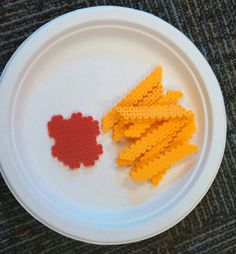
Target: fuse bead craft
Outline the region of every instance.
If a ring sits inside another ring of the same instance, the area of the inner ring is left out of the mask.
[[[129,138],[138,138],[147,130],[151,127],[151,123],[135,123],[125,130],[125,132],[124,132],[126,137]]]
[[[136,106],[124,107],[117,107],[117,111],[120,115],[121,119],[123,119],[127,121],[129,120],[133,121],[138,120],[136,121],[154,120],[159,121],[172,118],[176,118],[179,117],[179,118],[192,115],[192,111],[184,109],[181,105],[167,105],[161,106],[163,105],[159,105],[155,106],[140,106],[134,107]]]
[[[113,140],[116,142],[120,141],[125,135],[125,132],[127,128],[125,123],[121,121],[115,124],[113,130],[114,128],[113,136]]]
[[[121,167],[130,166],[131,168],[130,177],[136,181],[150,181],[154,186],[158,185],[172,166],[187,157],[197,152],[198,146],[188,143],[196,130],[195,116],[193,112],[185,108],[179,104],[179,100],[183,97],[183,92],[176,90],[169,90],[164,95],[162,80],[162,68],[159,66],[123,99],[114,106],[103,118],[103,131],[106,132],[113,128],[113,140],[117,142],[123,139],[129,139],[132,143],[123,150],[118,156],[117,161],[117,165]]]
[[[167,172],[169,168],[167,168],[162,171],[158,173],[152,177],[151,181],[154,186],[157,186],[161,180],[162,180],[164,176]]]
[[[158,105],[166,105],[177,104],[180,98],[181,99],[183,97],[183,93],[180,91],[171,90],[167,92],[166,95],[163,95],[159,98]]]
[[[55,140],[55,144],[52,146],[51,150],[52,156],[56,158],[71,169],[79,168],[82,164],[86,167],[93,166],[103,152],[102,144],[97,144],[97,136],[100,134],[98,121],[94,120],[91,116],[83,116],[82,113],[73,113],[70,118],[64,119],[62,115],[56,115],[51,118],[47,125],[48,129],[49,136]]]
[[[157,129],[153,129],[145,135],[143,136],[128,147],[119,155],[120,158],[126,160],[133,161],[149,150],[159,142],[160,142],[164,139],[173,135],[180,129],[183,124],[179,119],[177,120],[169,121],[165,123],[158,128]]]
[[[106,132],[113,128],[114,124],[118,122],[119,120],[119,115],[116,111],[116,107],[120,106],[120,107],[132,105],[137,105],[139,101],[141,101],[143,98],[145,96],[154,88],[158,86],[159,85],[162,78],[162,68],[159,66],[151,72],[149,76],[145,79],[134,89],[124,98],[104,116],[103,115],[102,124],[102,128],[104,132]]]
[[[145,96],[143,98],[141,101],[139,101],[137,105],[140,106],[149,106],[156,105],[162,96],[163,89],[163,85],[161,84],[158,85],[158,86],[154,88]]]
[[[141,181],[145,181],[152,178],[152,177],[166,169],[170,167],[179,161],[192,154],[198,151],[198,147],[195,145],[186,143],[182,145],[179,145],[181,146],[175,148],[175,147],[165,153],[160,155],[160,156],[155,158],[149,162],[137,168],[137,167],[132,168],[131,173],[131,177],[134,179]]]

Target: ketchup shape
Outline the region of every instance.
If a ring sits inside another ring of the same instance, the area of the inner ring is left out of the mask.
[[[84,116],[80,113],[73,113],[69,119],[64,119],[62,115],[54,115],[51,119],[47,124],[49,136],[55,140],[55,144],[51,148],[51,152],[52,156],[56,158],[71,169],[76,169],[83,165],[86,167],[90,166],[94,166],[99,157],[103,152],[102,145],[97,143],[97,136],[100,134],[98,121],[93,119],[91,116]]]

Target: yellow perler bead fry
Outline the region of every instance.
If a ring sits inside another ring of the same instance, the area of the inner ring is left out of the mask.
[[[183,97],[183,93],[181,91],[171,90],[167,92],[166,95],[162,95],[159,99],[158,101],[158,105],[165,105],[176,104],[179,100],[179,99]]]
[[[161,142],[156,144],[157,145],[153,147],[143,155],[139,158],[136,164],[137,165],[141,163],[144,163],[156,157],[160,156],[160,154],[164,152],[166,148],[176,146],[188,141],[191,137],[195,131],[196,129],[194,118],[190,118],[186,119],[183,119],[183,123],[185,124],[179,132],[174,136],[169,136]]]
[[[120,153],[119,158],[124,160],[133,161],[148,150],[149,150],[159,142],[168,137],[176,134],[176,133],[184,124],[184,122],[180,119],[175,119],[164,123],[157,128],[152,130],[138,140],[136,141],[124,150],[124,151]]]
[[[163,178],[164,176],[170,168],[167,168],[165,169],[157,174],[158,175],[154,175],[151,179],[151,183],[152,181],[153,186],[157,186]]]
[[[110,130],[119,119],[117,116],[116,111],[116,107],[124,106],[135,105],[154,88],[158,86],[162,79],[162,68],[163,67],[159,66],[156,68],[137,86],[124,98],[104,116],[103,115],[102,122],[102,128],[104,132],[106,132]]]
[[[156,68],[137,86],[123,99],[122,100],[118,106],[135,105],[140,101],[142,100],[144,96],[145,96],[156,87],[159,86],[160,83],[162,79],[162,68],[163,67],[159,66]]]
[[[175,137],[168,138],[162,142],[158,144],[149,151],[146,152],[143,156],[138,159],[140,160],[136,163],[135,167],[139,167],[142,163],[147,163],[147,162],[159,157],[163,152],[164,154],[165,149],[169,148],[170,150],[171,146],[173,148],[186,142],[191,138],[196,129],[194,118],[191,118],[187,124],[179,131]],[[151,181],[154,186],[158,185],[161,180],[168,170],[168,168],[154,176],[152,177]]]
[[[195,145],[186,143],[184,144],[179,146],[171,150],[166,152],[165,154],[160,156],[161,157],[156,158],[148,163],[143,165],[143,167],[137,168],[133,170],[131,170],[131,176],[134,180],[141,181],[145,181],[150,179],[155,175],[170,167],[174,164],[185,158],[185,157],[190,155],[198,151],[198,147]]]
[[[143,98],[137,105],[140,106],[148,106],[157,105],[158,101],[163,97],[162,93],[163,89],[163,87],[160,83],[157,87],[153,88],[153,90],[152,90],[144,97]]]
[[[113,134],[113,140],[116,142],[120,141],[125,135],[125,132],[127,128],[126,124],[123,122],[120,121],[114,125]]]
[[[191,117],[185,126],[184,125],[180,132],[177,133],[176,138],[175,136],[171,144],[176,145],[181,144],[186,142],[191,138],[193,134],[196,130],[196,126],[194,117]]]
[[[158,143],[148,151],[145,152],[139,159],[136,164],[138,167],[138,164],[147,162],[148,161],[153,158],[157,157],[168,147],[170,143],[173,139],[174,137],[174,133],[172,138],[172,136],[166,138],[161,142]]]
[[[125,132],[125,136],[128,138],[138,138],[147,130],[151,127],[151,123],[135,123],[129,127]]]
[[[121,116],[124,120],[134,120],[141,121],[150,120],[150,119],[159,121],[163,120],[167,120],[171,118],[182,117],[187,117],[193,115],[192,111],[184,109],[181,105],[158,105],[156,106],[139,106],[121,107],[117,107],[117,111]]]
[[[116,123],[119,121],[119,113],[118,115],[115,109],[116,108],[113,108],[113,109],[104,116],[103,115],[102,122],[102,128],[104,132],[108,132],[114,125]]]
[[[116,162],[118,166],[124,167],[125,166],[131,166],[133,162],[131,161],[119,158],[118,158]]]

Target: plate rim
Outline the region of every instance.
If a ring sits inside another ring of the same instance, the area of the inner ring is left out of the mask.
[[[33,37],[41,30],[45,29],[49,25],[58,21],[56,20],[62,19],[66,16],[78,15],[83,12],[105,11],[109,10],[110,12],[118,10],[129,13],[130,12],[139,15],[143,15],[147,18],[155,20],[160,23],[167,25],[173,30],[185,39],[188,43],[196,52],[201,59],[207,66],[209,73],[215,81],[219,93],[218,94],[221,98],[223,108],[224,118],[224,122],[222,122],[222,127],[224,143],[221,150],[221,155],[218,161],[218,165],[214,175],[210,180],[208,185],[199,198],[186,213],[181,216],[171,224],[167,227],[157,232],[138,238],[125,241],[124,240],[120,242],[112,241],[104,242],[106,241],[99,241],[97,242],[93,240],[85,239],[81,237],[71,235],[67,232],[64,232],[60,229],[52,225],[42,218],[28,207],[24,202],[17,194],[7,177],[4,173],[4,168],[0,161],[0,168],[3,178],[13,195],[25,210],[30,214],[36,219],[46,226],[55,231],[65,236],[69,237],[73,239],[95,244],[104,244],[108,245],[117,244],[121,244],[135,242],[146,239],[161,233],[167,230],[175,225],[183,219],[193,210],[206,194],[213,182],[220,167],[221,162],[223,158],[225,148],[227,131],[226,114],[223,97],[219,84],[210,66],[205,58],[194,44],[180,31],[172,25],[163,20],[158,17],[146,12],[126,7],[110,6],[97,6],[95,7],[91,7],[75,10],[64,14],[48,22],[35,31],[21,44],[10,58],[2,72],[0,80],[0,91],[1,89],[3,80],[9,65],[11,64],[15,57],[18,53],[32,37]],[[1,149],[0,151],[0,157],[1,155]]]

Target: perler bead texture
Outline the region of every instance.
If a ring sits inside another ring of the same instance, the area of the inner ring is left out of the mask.
[[[165,169],[152,177],[151,180],[153,185],[156,186],[158,185],[161,180],[162,180],[166,173],[169,169],[170,168],[167,168]]]
[[[184,109],[181,105],[158,105],[156,106],[137,106],[121,107],[117,107],[117,111],[124,120],[129,121],[127,120],[135,121],[156,120],[156,121],[167,120],[171,118],[184,117],[190,116],[192,115],[192,111]]]
[[[137,138],[141,137],[142,134],[151,127],[151,123],[136,123],[132,125],[124,131],[126,137],[129,138]],[[115,129],[114,130],[115,132]]]
[[[123,151],[121,153],[119,157],[124,160],[133,161],[141,155],[145,153],[145,152],[149,150],[159,142],[168,137],[171,137],[182,127],[183,123],[181,120],[177,119],[178,120],[174,120],[166,122],[157,128],[150,131],[144,136],[140,139],[139,139],[132,144]]]
[[[125,135],[125,131],[127,127],[127,123],[126,125],[125,123],[120,121],[121,122],[119,122],[114,125],[113,140],[116,142],[120,141]]]
[[[167,137],[164,137],[162,141],[156,144],[153,148],[148,151],[142,156],[141,156],[136,164],[136,165],[141,162],[146,162],[156,157],[160,156],[161,153],[165,152],[166,149],[172,147],[176,147],[174,146],[180,145],[188,141],[192,136],[196,129],[194,118],[189,118],[180,120],[178,121],[183,121],[181,125],[182,129],[177,130],[176,128],[172,135],[167,135]]]
[[[159,98],[162,98],[163,87],[162,84],[158,84],[158,86],[154,87],[146,96],[145,95],[141,101],[139,101],[137,105],[140,106],[148,106],[157,105],[159,100],[161,99]]]
[[[159,86],[160,82],[162,78],[162,67],[159,66],[155,69],[137,86],[124,98],[105,115],[102,119],[102,128],[104,132],[106,132],[113,128],[114,124],[118,122],[119,120],[119,115],[116,111],[116,107],[120,107],[132,105],[137,105],[139,101],[141,101],[148,93],[152,91],[152,89],[158,86]]]
[[[99,127],[99,123],[90,116],[83,116],[82,113],[73,113],[69,119],[64,119],[62,115],[56,115],[51,118],[47,125],[48,129],[49,136],[55,140],[55,144],[52,146],[51,150],[52,156],[56,158],[67,166],[71,169],[79,168],[82,164],[86,167],[93,166],[103,152],[102,144],[97,144],[96,137],[100,134]]]
[[[170,167],[187,156],[188,156],[198,151],[198,147],[195,145],[186,143],[184,144],[179,146],[172,149],[159,157],[155,158],[142,166],[138,167],[139,168],[135,167],[131,170],[131,177],[136,180],[139,181],[145,181],[152,178],[155,175]]]

